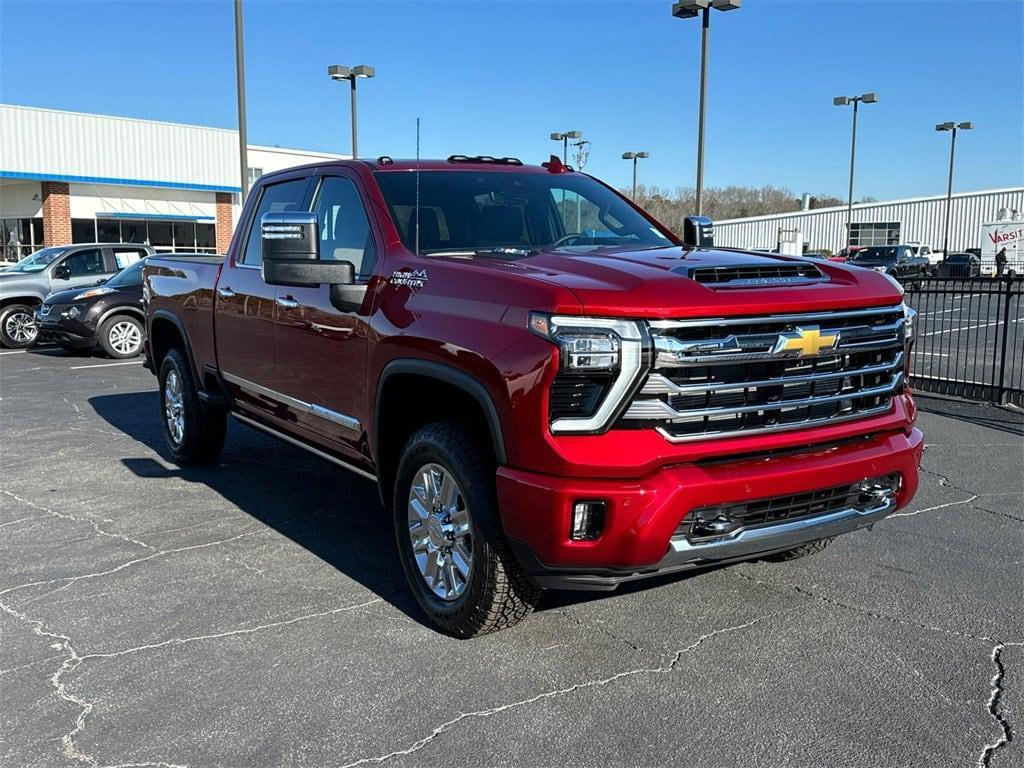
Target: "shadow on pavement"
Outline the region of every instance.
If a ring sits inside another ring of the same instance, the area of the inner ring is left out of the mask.
[[[915,392],[914,398],[919,410],[985,427],[1015,435],[1024,436],[1024,411],[1015,410],[1009,407],[998,406],[990,404],[943,397]]]
[[[231,421],[224,451],[216,466],[167,468],[149,456],[121,457],[122,464],[141,480],[176,478],[204,485],[247,514],[268,525],[421,623],[427,624],[407,586],[394,546],[391,522],[381,506],[375,484],[310,455],[300,449]],[[159,418],[158,394],[153,391],[98,396],[88,399],[95,412],[109,424],[162,455],[165,449]],[[546,592],[538,611],[596,600],[687,578],[693,573],[688,572],[624,584],[615,592]]]

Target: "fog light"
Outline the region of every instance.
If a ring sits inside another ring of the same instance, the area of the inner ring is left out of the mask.
[[[606,506],[604,501],[576,501],[574,505],[570,538],[577,541],[594,540],[602,534]]]

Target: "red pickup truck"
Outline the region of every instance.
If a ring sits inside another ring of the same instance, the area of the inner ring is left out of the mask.
[[[714,248],[711,222],[689,218],[683,242],[612,188],[557,161],[529,167],[512,158],[454,156],[442,161],[354,160],[301,167],[262,176],[245,203],[227,258],[152,257],[144,270],[148,364],[158,379],[167,448],[180,463],[209,462],[221,450],[228,415],[377,482],[411,589],[434,626],[462,638],[510,626],[529,614],[543,588],[606,589],[643,577],[758,557],[784,559],[815,553],[837,535],[873,524],[909,502],[916,490],[923,441],[904,376],[914,317],[895,281],[880,273],[832,263]]]

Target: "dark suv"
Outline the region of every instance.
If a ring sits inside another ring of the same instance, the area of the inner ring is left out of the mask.
[[[103,284],[83,289],[72,289],[50,294],[35,312],[35,319],[40,339],[58,344],[66,350],[91,350],[98,346],[109,356],[117,358],[131,358],[141,353],[144,337],[144,313],[142,307],[142,271],[144,260],[139,260],[124,269]]]
[[[927,257],[915,256],[911,247],[902,245],[892,246],[873,246],[862,248],[848,257],[847,262],[853,265],[870,268],[889,275],[902,282],[920,279],[929,275],[930,271],[930,264]]]

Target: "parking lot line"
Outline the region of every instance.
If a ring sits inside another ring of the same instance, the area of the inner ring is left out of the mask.
[[[94,364],[75,366],[71,366],[69,370],[87,369],[92,368],[107,367],[131,365],[139,365],[144,362],[141,360],[132,360],[130,361]]]

